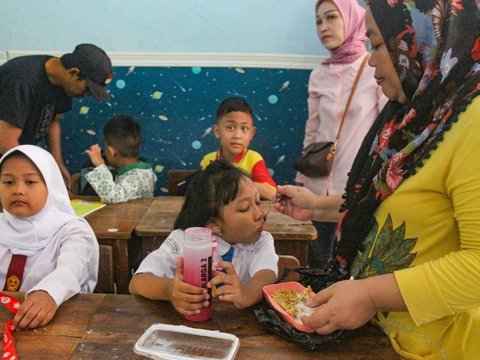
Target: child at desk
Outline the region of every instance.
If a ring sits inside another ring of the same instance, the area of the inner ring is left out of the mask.
[[[262,286],[276,282],[278,257],[275,252],[273,238],[270,233],[262,231],[265,220],[265,213],[260,207],[260,196],[252,181],[246,173],[223,160],[215,160],[195,176],[187,191],[185,202],[174,224],[174,230],[158,249],[148,255],[141,264],[132,279],[129,287],[130,293],[156,300],[170,300],[179,313],[186,315],[195,315],[210,302],[210,297],[207,290],[183,282],[183,258],[184,230],[190,227],[209,227],[217,238],[218,252],[224,260],[215,266],[221,268],[226,272],[214,271],[215,276],[209,283],[209,287],[215,287],[223,282],[221,287],[216,288],[214,293],[220,300],[232,302],[237,308],[246,308],[262,300]]]
[[[0,198],[4,209],[0,216],[0,281],[5,291],[26,291],[26,298],[14,318],[13,323],[17,329],[32,328],[46,325],[53,317],[59,305],[79,292],[93,292],[97,280],[99,257],[99,250],[97,240],[91,228],[85,220],[76,216],[70,204],[67,190],[60,171],[52,155],[42,148],[31,145],[20,145],[6,152],[0,160]]]
[[[131,117],[126,115],[117,115],[110,120],[104,127],[105,147],[105,155],[109,164],[117,168],[117,175],[114,179],[102,156],[101,149],[98,144],[93,145],[85,151],[90,157],[91,161],[96,168],[84,175],[86,179],[100,197],[101,201],[110,204],[119,203],[142,197],[153,197],[157,178],[150,164],[142,161],[137,157],[141,146],[141,132],[140,127],[136,121]]]
[[[276,188],[276,184],[270,174],[263,158],[259,153],[248,148],[255,134],[256,129],[253,125],[253,112],[248,102],[242,98],[237,96],[232,96],[222,101],[218,107],[216,115],[217,119],[216,123],[213,127],[213,134],[220,142],[220,148],[216,151],[205,155],[200,164],[203,170],[211,161],[218,159],[223,159],[227,160],[237,167],[247,172],[251,177],[262,199],[271,200],[275,200]]]

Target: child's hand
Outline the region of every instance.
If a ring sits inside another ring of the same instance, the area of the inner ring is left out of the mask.
[[[57,308],[57,305],[53,298],[45,291],[39,290],[40,291],[35,291],[29,294],[18,310],[13,320],[13,324],[17,330],[21,330],[26,328],[31,329],[41,326],[45,326],[54,316]]]
[[[226,273],[214,270],[215,277],[207,284],[212,290],[212,295],[223,301],[230,301],[238,308],[244,308],[249,306],[244,289],[244,286],[239,279],[233,266],[230,262],[220,262],[217,267],[225,269]],[[216,288],[218,284],[222,284],[220,287]]]
[[[176,271],[170,294],[170,301],[178,312],[184,315],[194,315],[199,313],[202,308],[209,306],[209,295],[207,290],[199,287],[193,286],[183,281],[183,259],[181,256],[177,262]]]
[[[101,165],[105,164],[105,162],[102,156],[100,147],[97,143],[85,151],[89,156],[94,166],[97,167]]]

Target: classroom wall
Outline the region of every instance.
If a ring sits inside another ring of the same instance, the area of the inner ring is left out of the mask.
[[[23,0],[0,0],[0,63],[15,56],[42,53],[58,56],[73,49],[77,43],[88,42],[95,43],[105,49],[112,59],[114,66],[114,81],[110,84],[111,100],[101,104],[92,99],[75,99],[72,111],[64,115],[62,122],[62,137],[65,161],[71,171],[76,173],[87,159],[84,150],[94,143],[103,144],[102,127],[109,118],[118,113],[129,113],[139,121],[143,131],[142,155],[153,160],[158,178],[157,194],[166,193],[166,172],[172,168],[196,168],[204,154],[217,149],[218,143],[211,133],[217,105],[224,98],[231,95],[243,95],[253,107],[257,132],[251,147],[263,155],[274,178],[279,184],[292,183],[295,174],[291,163],[300,153],[307,112],[307,84],[310,71],[328,52],[320,45],[315,31],[314,0],[245,0],[234,2],[218,0],[201,1],[197,0],[168,1],[164,0],[71,0],[67,1],[41,0],[30,2]]]
[[[239,67],[218,68],[206,67],[133,67],[115,67],[114,80],[110,86],[110,102],[100,103],[90,98],[75,101],[73,110],[63,116],[62,127],[65,161],[70,171],[77,171],[88,159],[84,152],[91,144],[99,143],[103,146],[103,125],[113,115],[123,113],[133,114],[141,125],[143,134],[142,156],[153,160],[158,179],[157,195],[166,194],[166,174],[169,169],[197,169],[204,154],[217,150],[218,142],[211,133],[218,103],[227,96],[236,95],[246,97],[255,112],[254,123],[257,128],[257,133],[250,147],[260,152],[264,157],[272,175],[279,184],[290,183],[294,178],[293,159],[300,154],[306,115],[306,88],[309,70],[243,68]]]
[[[75,44],[85,42],[95,43],[109,52],[115,51],[132,52],[210,52],[327,55],[326,50],[320,47],[315,31],[314,0],[246,0],[236,1],[214,0],[184,0],[178,1],[162,0],[0,0],[0,51],[15,50],[52,51],[70,51]]]

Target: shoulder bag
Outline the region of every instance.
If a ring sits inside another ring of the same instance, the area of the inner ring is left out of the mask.
[[[302,150],[301,157],[294,162],[295,169],[304,175],[310,177],[320,177],[329,175],[331,171],[336,148],[345,119],[348,113],[351,102],[360,77],[367,61],[370,55],[366,55],[363,60],[361,65],[358,71],[348,98],[344,113],[334,142],[316,142],[309,145]]]

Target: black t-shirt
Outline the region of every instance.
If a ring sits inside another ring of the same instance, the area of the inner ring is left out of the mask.
[[[23,129],[19,142],[21,144],[35,144],[45,136],[52,120],[56,114],[60,114],[70,110],[72,106],[72,99],[65,93],[63,89],[50,83],[45,70],[45,63],[52,56],[44,55],[36,55],[15,58],[0,66],[0,119],[8,122]]]

